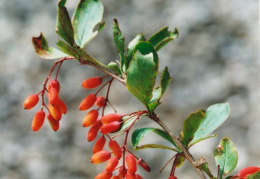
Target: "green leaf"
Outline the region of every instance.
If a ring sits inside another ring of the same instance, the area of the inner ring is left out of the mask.
[[[183,165],[184,161],[185,161],[185,157],[182,155],[181,154],[178,158],[178,163],[177,161],[176,167],[178,168]]]
[[[108,64],[108,68],[111,69],[120,77],[122,76],[122,73],[120,69],[116,63],[115,62],[111,62]]]
[[[139,42],[137,46],[136,47],[134,55],[127,72],[126,85],[127,83],[127,89],[146,106],[148,110],[149,110],[148,106],[151,98],[152,98],[152,94],[155,83],[156,78],[158,71],[158,55],[149,42]]]
[[[76,50],[72,47],[70,46],[66,43],[60,40],[58,40],[58,42],[56,44],[63,52],[72,56],[78,59],[79,57]]]
[[[205,137],[206,136],[211,133],[221,125],[227,118],[229,116],[230,110],[228,103],[220,103],[210,106],[206,111],[206,118],[204,118],[195,134],[193,139],[191,143],[193,143],[198,140]]]
[[[219,164],[219,179],[221,179],[223,175],[225,175],[231,172],[236,167],[238,158],[237,152],[235,147],[233,143],[229,138],[225,137],[221,139],[220,143],[217,148],[214,152],[215,160],[217,167]]]
[[[47,41],[43,35],[42,32],[39,37],[34,37],[33,36],[32,41],[36,54],[41,57],[47,59],[57,59],[65,57],[69,55],[62,52],[55,48],[51,47],[48,46],[48,42]]]
[[[177,28],[174,29],[174,31],[168,31],[168,27],[164,27],[164,28],[160,30],[149,38],[148,41],[151,42],[154,47],[156,51],[158,51],[164,46],[171,41],[175,39],[179,36],[179,33]]]
[[[246,177],[246,179],[259,179],[260,177],[260,171],[257,172],[252,174]]]
[[[98,27],[98,32],[105,28],[106,24],[106,22],[104,21],[100,23]]]
[[[195,141],[193,140],[191,140],[193,141],[188,144],[188,148],[189,148],[195,144],[201,141],[211,138],[218,136],[216,134],[214,135],[209,136],[202,138],[201,138]]]
[[[65,6],[66,0],[61,0],[58,5],[57,12],[56,30],[56,33],[67,42],[70,46],[74,46],[74,34],[73,29],[69,15],[69,14]]]
[[[160,100],[166,90],[168,85],[172,78],[171,78],[169,73],[168,71],[168,67],[166,66],[163,71],[161,75],[161,85],[155,89],[153,90],[153,94],[152,98],[149,103],[149,108],[152,113],[159,104],[160,104]]]
[[[133,132],[132,137],[132,142],[133,148],[137,148],[136,147],[146,134],[147,135],[149,132],[153,132],[161,137],[165,139],[171,143],[177,148],[178,148],[174,141],[172,139],[170,135],[164,131],[160,129],[154,128],[140,128],[138,129],[137,129]]]
[[[135,121],[137,116],[125,116],[121,119],[124,121],[121,126],[120,130],[119,130],[115,133],[119,133],[122,132],[130,126],[134,121],[136,122],[138,121]]]
[[[184,122],[183,127],[183,134],[181,140],[182,143],[186,148],[191,140],[192,141],[193,138],[195,133],[199,127],[202,120],[206,117],[204,112],[205,111],[201,110],[200,111],[190,114]]]
[[[145,41],[145,39],[142,33],[139,34],[130,42],[128,46],[127,51],[125,58],[125,70],[127,70],[129,66],[129,64],[132,59],[134,52],[135,49],[137,44],[142,41]]]
[[[163,149],[170,150],[177,152],[179,152],[177,149],[162,145],[154,144],[144,144],[146,145],[137,146],[133,149],[136,150],[141,150],[151,148]]]
[[[92,39],[96,36],[99,30],[101,30],[104,24],[102,24],[102,22],[97,31],[94,31],[95,26],[100,22],[102,21],[103,13],[103,7],[100,1],[98,0],[81,0],[78,5],[74,13],[72,20],[72,22],[74,30],[74,37],[77,45],[81,47],[82,48]]]
[[[211,174],[211,173],[209,169],[208,164],[209,163],[205,162],[203,163],[198,166],[197,167],[203,171],[211,178],[215,177]]]
[[[121,66],[121,70],[124,71],[126,70],[124,69],[123,68],[125,64],[124,59],[125,44],[125,40],[123,36],[119,27],[118,21],[115,19],[114,18],[113,27],[113,33],[114,41],[120,57]]]

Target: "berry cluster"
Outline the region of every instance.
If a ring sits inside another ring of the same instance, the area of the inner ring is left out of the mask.
[[[143,179],[139,174],[136,174],[137,170],[137,164],[138,164],[147,171],[150,172],[150,168],[144,161],[144,160],[135,156],[126,148],[126,144],[129,130],[133,125],[136,120],[138,120],[141,115],[147,113],[147,111],[141,111],[133,113],[129,115],[124,115],[118,114],[114,108],[109,101],[108,98],[110,88],[113,78],[107,82],[94,94],[90,94],[85,97],[82,101],[79,106],[79,110],[85,111],[91,108],[95,105],[98,109],[91,109],[85,116],[82,122],[83,127],[90,127],[86,138],[90,142],[94,141],[97,138],[96,140],[92,150],[93,154],[91,158],[91,163],[98,164],[106,162],[105,170],[97,175],[94,179],[120,179],[124,178],[129,179]],[[121,147],[114,138],[122,133],[120,133],[112,137],[110,135],[120,130],[124,122],[133,117],[135,117],[135,119],[129,127],[121,131],[126,133],[125,142]],[[86,89],[92,89],[97,87],[102,84],[102,80],[106,77],[93,77],[87,79],[82,82],[82,87]],[[108,102],[116,113],[112,113],[104,115],[104,110]],[[97,97],[97,94],[108,84],[108,88],[106,97],[100,96]],[[103,150],[108,138],[108,148],[111,150]],[[103,109],[100,119],[99,120],[99,111],[102,107]],[[118,174],[113,176],[113,172],[118,169]],[[122,162],[121,166],[118,166],[121,158],[122,158]],[[101,136],[97,137],[100,132]],[[127,117],[127,118],[123,120],[123,117]]]
[[[23,105],[25,110],[29,110],[33,108],[38,104],[39,100],[39,95],[41,95],[42,102],[41,109],[36,112],[33,118],[32,125],[32,130],[35,131],[39,131],[41,128],[44,122],[45,118],[45,113],[43,109],[44,107],[48,110],[47,118],[51,127],[56,132],[59,128],[59,122],[62,118],[62,114],[66,114],[67,110],[67,107],[63,100],[59,97],[60,88],[60,84],[57,78],[60,68],[64,60],[66,60],[69,58],[65,58],[61,60],[56,62],[55,62],[49,73],[49,74],[45,81],[43,85],[43,89],[37,94],[32,94],[28,96],[25,100]],[[53,71],[58,64],[59,64],[59,66],[56,75],[54,79],[50,80],[50,77]],[[45,103],[44,98],[46,96],[48,100],[47,104]]]

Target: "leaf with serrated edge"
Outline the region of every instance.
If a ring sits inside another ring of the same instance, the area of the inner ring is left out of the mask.
[[[34,37],[33,36],[32,41],[36,54],[41,57],[45,59],[57,59],[69,56],[68,54],[62,52],[55,48],[51,47],[48,46],[48,42],[47,41],[43,35],[42,32],[39,37]]]
[[[74,37],[77,45],[81,47],[82,48],[92,39],[97,35],[98,31],[94,31],[95,26],[100,22],[102,21],[103,13],[103,7],[100,1],[98,0],[81,0],[78,5],[74,13],[72,20],[72,22],[74,30]]]
[[[230,110],[229,107],[228,103],[218,103],[220,104],[215,104],[209,107],[206,111],[206,118],[204,118],[200,125],[200,126],[196,132],[195,132],[193,140],[192,139],[191,143],[195,143],[193,142],[196,141],[201,138],[203,138],[211,133],[215,130],[226,120],[229,115]]]
[[[155,81],[158,71],[158,55],[149,42],[139,42],[135,49],[136,51],[131,62],[127,72],[127,76],[126,80],[127,88],[129,91],[131,93],[143,103],[147,108],[149,110],[148,106],[149,102],[152,97],[152,94],[155,83]]]
[[[69,15],[69,14],[65,6],[66,0],[61,0],[59,3],[57,11],[56,31],[56,33],[62,38],[71,46],[75,45],[74,44],[74,34],[73,29]]]
[[[217,167],[219,164],[219,178],[222,178],[222,176],[227,174],[234,170],[237,164],[238,157],[236,149],[233,143],[229,138],[225,137],[221,139],[220,143],[217,148],[214,152],[215,160]]]

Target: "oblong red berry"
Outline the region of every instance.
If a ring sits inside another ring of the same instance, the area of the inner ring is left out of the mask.
[[[118,165],[119,161],[117,157],[111,157],[107,162],[106,166],[105,167],[105,171],[108,172],[112,173],[117,165]]]
[[[47,118],[51,127],[53,130],[54,131],[56,132],[59,128],[59,120],[56,120],[49,112],[47,115]]]
[[[61,111],[59,107],[60,106],[54,105],[54,106],[50,104],[49,104],[48,108],[50,113],[54,118],[54,119],[59,120],[61,119],[62,115]]]
[[[122,155],[122,151],[121,148],[117,142],[118,141],[112,140],[110,140],[108,145],[109,145],[110,150],[112,151],[113,155],[119,159],[120,159]]]
[[[109,173],[105,171],[104,171],[100,173],[94,178],[97,179],[110,179],[112,175],[112,173]]]
[[[58,93],[60,90],[60,85],[58,80],[54,79],[50,80],[50,81],[47,88],[47,89],[49,92],[50,88],[55,88],[57,91]]]
[[[118,176],[115,176],[111,177],[111,179],[120,179],[120,177]]]
[[[91,159],[91,163],[95,164],[99,164],[104,162],[110,159],[111,155],[112,154],[108,151],[102,151],[98,152],[92,155]]]
[[[102,125],[100,121],[101,120],[99,120],[95,122],[91,127],[88,132],[87,137],[86,137],[89,142],[93,141],[96,137],[99,130]]]
[[[138,174],[134,175],[136,176],[136,179],[143,179],[143,177]]]
[[[58,91],[54,88],[50,88],[48,91],[48,99],[50,104],[53,105],[58,104],[59,100],[59,96]]]
[[[177,179],[177,177],[173,176],[171,176],[167,179]]]
[[[121,167],[118,172],[118,175],[120,179],[126,178],[125,177],[127,172],[126,168]]]
[[[102,96],[98,96],[96,99],[95,106],[100,107],[104,107],[106,104],[106,98],[105,98]]]
[[[97,110],[92,110],[86,114],[82,122],[83,127],[88,127],[95,123],[95,122],[97,119],[99,114]]]
[[[146,162],[141,158],[139,158],[137,162],[138,164],[139,165],[145,170],[148,172],[152,171],[150,169],[150,168]]]
[[[24,109],[28,110],[31,109],[36,106],[39,100],[39,99],[38,95],[34,94],[29,95],[24,101],[24,105],[23,103]]]
[[[42,110],[40,110],[36,112],[33,119],[32,123],[32,127],[31,125],[33,131],[37,131],[40,130],[40,129],[42,126],[44,122],[45,116],[45,112]]]
[[[128,171],[125,176],[126,179],[136,179],[136,177],[135,173],[131,173]]]
[[[93,106],[96,100],[96,95],[94,94],[89,94],[88,96],[83,99],[79,106],[79,110],[83,110],[81,111],[87,110]]]
[[[104,125],[100,128],[101,133],[104,134],[115,132],[119,130],[121,126],[121,123],[117,121],[115,121],[108,124]]]
[[[82,83],[82,87],[86,89],[92,89],[98,87],[102,82],[102,78],[98,77],[92,77],[90,78],[89,78],[83,81]]]
[[[243,168],[243,169],[239,171],[238,176],[240,178],[246,178],[248,174],[249,175],[255,173],[259,171],[260,171],[260,168],[259,167],[251,166],[249,167]]]
[[[104,124],[106,124],[116,121],[120,122],[122,119],[122,115],[117,113],[114,113],[106,115],[101,118],[101,122]]]
[[[67,112],[67,107],[63,100],[59,99],[58,102],[58,104],[57,104],[62,114],[66,114]]]
[[[102,151],[106,142],[106,138],[102,135],[102,136],[98,138],[93,147],[92,152],[94,154],[100,151]]]
[[[129,153],[128,153],[125,158],[125,160],[127,167],[129,173],[136,173],[137,169],[136,159],[135,156]]]

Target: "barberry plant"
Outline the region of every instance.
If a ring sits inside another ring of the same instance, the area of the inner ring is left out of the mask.
[[[33,37],[32,41],[37,55],[45,59],[60,59],[55,61],[44,83],[41,91],[36,94],[29,95],[24,102],[24,109],[29,110],[35,107],[40,100],[41,106],[34,116],[32,122],[32,131],[38,131],[42,127],[46,116],[52,129],[56,132],[59,128],[59,122],[67,112],[67,107],[59,94],[61,87],[57,77],[64,61],[77,60],[80,64],[94,67],[105,74],[101,76],[89,77],[80,84],[85,89],[97,89],[95,93],[88,94],[79,104],[79,111],[87,111],[82,123],[82,127],[89,128],[86,138],[89,142],[95,141],[92,151],[91,163],[98,164],[106,162],[105,169],[98,174],[94,179],[143,179],[137,172],[137,168],[141,168],[148,172],[152,171],[143,158],[134,154],[134,150],[153,148],[169,150],[173,152],[172,156],[165,166],[172,162],[172,169],[167,179],[177,179],[175,172],[176,168],[181,166],[187,160],[197,172],[200,178],[206,178],[206,174],[210,179],[235,178],[259,178],[260,172],[258,167],[249,167],[242,170],[236,175],[226,177],[236,166],[238,158],[236,149],[232,141],[225,136],[213,152],[218,170],[216,176],[210,172],[208,164],[204,158],[194,159],[189,150],[194,145],[199,142],[217,136],[210,134],[228,118],[230,110],[227,103],[214,104],[205,110],[200,110],[191,114],[184,120],[183,128],[178,137],[174,135],[159,117],[155,110],[161,103],[161,99],[169,84],[172,79],[166,65],[159,76],[159,63],[158,51],[180,35],[176,27],[172,32],[166,26],[147,39],[141,32],[126,46],[125,39],[115,18],[113,24],[113,37],[120,61],[112,62],[107,65],[92,57],[84,48],[105,26],[105,22],[102,21],[103,7],[99,0],[81,0],[78,5],[71,20],[65,5],[67,0],[59,0],[57,12],[56,32],[58,36],[57,49],[49,46],[43,34],[38,37]],[[120,81],[125,88],[145,106],[138,111],[131,111],[127,114],[122,114],[115,109],[109,100],[110,88],[114,80]],[[140,141],[152,132],[169,142],[168,145],[151,144],[139,145]],[[149,127],[141,128],[131,131],[133,126],[143,118],[149,119],[158,124],[162,128],[153,128]],[[105,109],[109,106],[113,109],[114,113],[106,113]],[[155,88],[155,81],[160,75],[160,85]],[[127,148],[130,137],[133,148]],[[124,139],[121,144],[117,139],[122,135]],[[105,97],[99,94],[101,90],[106,91]],[[56,74],[52,73],[56,67]]]

